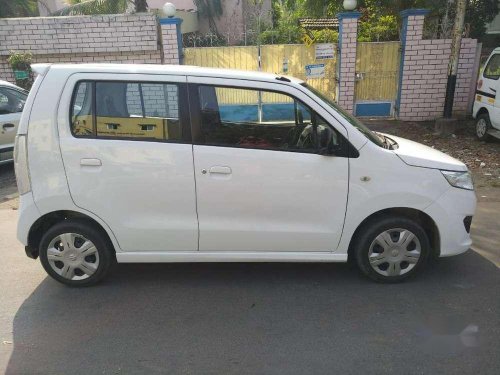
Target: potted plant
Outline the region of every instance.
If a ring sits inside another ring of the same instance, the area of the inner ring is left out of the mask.
[[[7,60],[11,66],[13,70],[17,85],[25,89],[29,90],[33,82],[32,75],[31,67],[30,67],[32,60],[32,53],[21,53],[12,51],[10,55]]]

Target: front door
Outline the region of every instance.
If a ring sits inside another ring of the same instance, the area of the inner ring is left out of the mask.
[[[63,98],[73,98],[72,103],[67,99],[62,100],[59,111],[59,129],[61,149],[71,195],[76,205],[97,215],[109,226],[116,237],[122,251],[198,251],[198,229],[191,139],[187,107],[186,78],[181,76],[129,75],[112,74],[90,75],[82,74],[71,78],[68,82]]]
[[[306,251],[327,252],[335,249],[339,241],[344,220],[348,188],[348,158],[344,156],[322,155],[318,154],[318,145],[321,139],[329,139],[328,147],[342,148],[346,139],[331,127],[311,109],[305,95],[299,100],[288,94],[275,92],[285,85],[233,80],[209,80],[189,77],[190,85],[189,91],[193,126],[193,147],[196,181],[198,214],[200,231],[199,244],[200,251],[240,251],[297,252]]]

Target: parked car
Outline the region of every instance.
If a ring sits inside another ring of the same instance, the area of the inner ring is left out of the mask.
[[[271,74],[181,66],[129,65],[36,65],[32,68],[38,75],[28,98],[16,139],[15,164],[20,196],[18,236],[30,258],[40,257],[43,266],[51,277],[68,285],[90,285],[105,277],[113,261],[124,262],[338,262],[355,261],[363,273],[377,281],[390,282],[402,281],[419,271],[430,256],[450,256],[464,252],[471,246],[470,227],[476,204],[471,175],[463,163],[439,151],[405,139],[373,132],[331,100],[299,79]]]
[[[493,137],[500,138],[500,95],[497,97],[497,91],[500,90],[500,46],[492,52],[487,61],[484,68],[481,72],[478,82],[473,110],[473,116],[476,120],[476,134],[479,140],[488,140]]]
[[[0,80],[0,164],[12,162],[13,158],[14,141],[22,111],[28,95],[27,91],[17,86],[5,81]]]

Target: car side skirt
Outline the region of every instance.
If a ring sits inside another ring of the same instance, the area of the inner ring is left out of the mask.
[[[116,258],[119,263],[165,263],[188,262],[347,262],[347,254],[336,254],[329,252],[201,252],[197,251],[187,252],[174,252],[116,252]]]

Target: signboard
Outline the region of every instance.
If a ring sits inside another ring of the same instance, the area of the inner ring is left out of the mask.
[[[319,44],[315,44],[315,55],[317,60],[326,59],[333,59],[335,55],[335,47],[333,43],[323,43]]]
[[[306,65],[305,67],[306,79],[313,78],[323,78],[325,75],[325,64],[314,64],[310,65]]]
[[[21,80],[30,78],[29,77],[29,72],[27,71],[23,71],[15,70],[14,73],[16,81],[17,80]]]
[[[305,45],[309,47],[310,46],[314,43],[314,39],[309,36],[310,35],[307,35],[307,34],[302,37],[302,41],[303,41]]]

